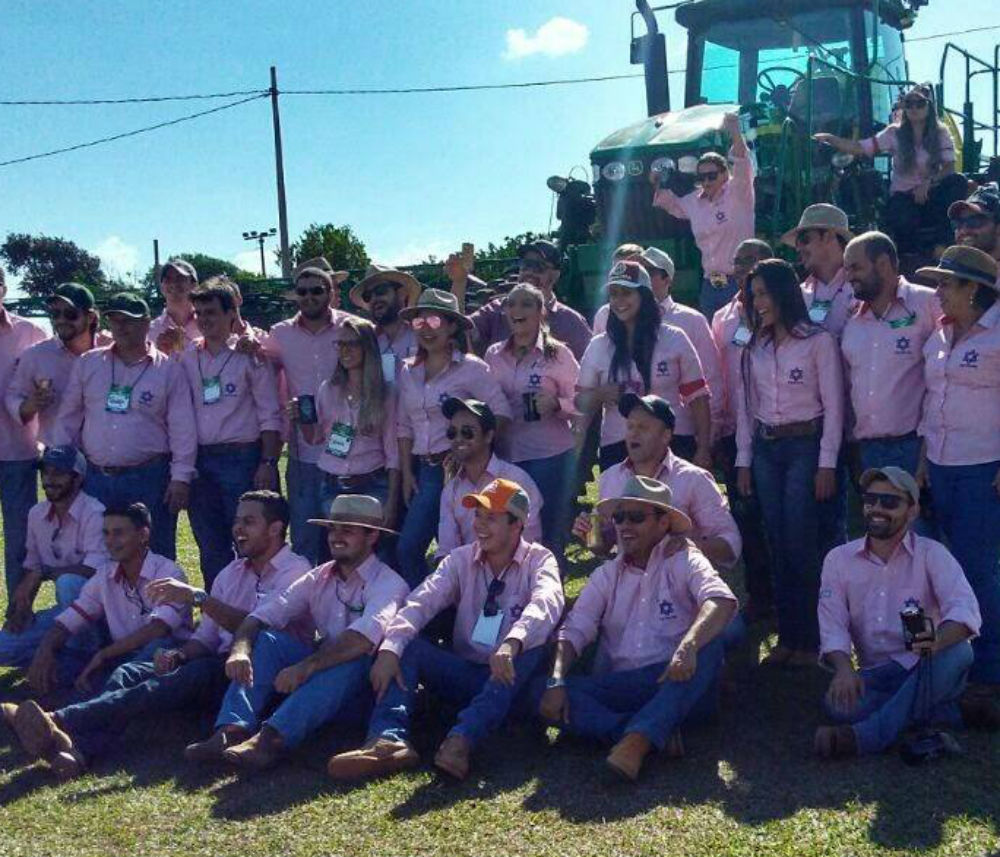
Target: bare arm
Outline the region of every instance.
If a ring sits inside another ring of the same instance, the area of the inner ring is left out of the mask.
[[[843,138],[832,134],[824,133],[818,133],[813,135],[813,139],[817,142],[828,145],[840,152],[857,156],[864,156],[864,149],[858,140]]]

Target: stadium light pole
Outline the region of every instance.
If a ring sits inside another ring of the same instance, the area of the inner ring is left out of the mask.
[[[259,246],[261,269],[261,276],[266,279],[266,266],[264,250],[264,244],[267,238],[272,237],[277,233],[277,229],[273,227],[259,231],[254,230],[242,232],[244,240],[257,242]]]

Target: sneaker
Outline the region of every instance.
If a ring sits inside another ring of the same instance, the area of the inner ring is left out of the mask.
[[[380,737],[372,740],[359,749],[334,755],[328,760],[327,771],[331,777],[338,780],[353,780],[375,778],[389,775],[405,769],[416,767],[419,763],[419,756],[411,744],[404,741],[396,741]]]
[[[223,760],[244,768],[259,770],[264,770],[273,767],[286,753],[285,744],[281,737],[275,730],[265,726],[257,733],[241,743],[228,746],[222,753]]]
[[[814,750],[822,759],[832,759],[853,757],[858,755],[856,736],[852,727],[845,725],[838,726],[822,726],[817,729],[814,740]]]
[[[184,749],[184,756],[187,761],[198,763],[222,760],[224,752],[229,748],[244,741],[248,736],[244,730],[229,730],[219,729],[207,739],[190,744]]]
[[[449,735],[441,744],[434,758],[435,767],[457,780],[463,780],[468,776],[470,765],[471,745],[467,738],[460,735]]]
[[[620,777],[632,782],[637,780],[643,762],[651,747],[651,743],[645,736],[638,733],[627,733],[612,749],[606,760],[606,764],[611,771]]]

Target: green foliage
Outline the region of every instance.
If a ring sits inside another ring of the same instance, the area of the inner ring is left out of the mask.
[[[370,262],[364,243],[353,232],[350,226],[337,226],[331,223],[323,224],[313,223],[305,230],[297,241],[293,242],[290,248],[293,264],[297,265],[304,260],[323,255],[335,270],[360,270],[365,268]]]
[[[260,282],[261,278],[259,274],[243,270],[234,264],[223,259],[197,252],[179,253],[174,258],[181,258],[191,263],[198,273],[199,281],[203,282],[213,276],[226,276],[240,284]],[[160,302],[159,289],[154,268],[150,267],[136,286],[143,291],[149,301]]]
[[[541,239],[554,241],[556,237],[556,232],[549,233],[528,231],[514,236],[506,236],[498,245],[491,241],[484,247],[477,248],[475,252],[475,260],[506,259],[516,258],[518,249],[523,245]]]
[[[98,294],[107,290],[108,278],[102,270],[99,258],[89,253],[68,240],[40,235],[34,236],[21,233],[9,233],[0,248],[0,259],[4,260],[11,273],[21,276],[21,287],[32,297],[46,297],[60,282],[75,281],[89,286]]]

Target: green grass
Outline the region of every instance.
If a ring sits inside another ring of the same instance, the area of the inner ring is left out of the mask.
[[[219,854],[368,855],[692,855],[828,855],[832,857],[879,855],[979,855],[1000,852],[1000,742],[978,733],[960,737],[966,754],[919,769],[906,768],[896,756],[822,765],[809,754],[826,677],[818,671],[772,672],[756,667],[756,654],[768,641],[761,632],[728,664],[718,721],[685,731],[686,759],[655,759],[636,786],[611,785],[603,778],[601,749],[515,725],[494,737],[477,757],[472,777],[460,786],[440,782],[426,769],[356,788],[337,787],[323,774],[326,757],[339,746],[333,734],[320,734],[277,771],[243,777],[224,769],[195,769],[179,755],[185,743],[208,733],[212,716],[170,714],[132,725],[117,748],[81,780],[58,786],[43,765],[31,765],[0,728],[0,855]],[[414,731],[420,751],[429,759],[451,713],[432,711]],[[197,555],[186,520],[180,528],[180,563],[196,578]],[[0,672],[0,698],[21,698],[24,694],[15,672]],[[579,572],[568,588],[575,595],[592,560],[580,554]]]

